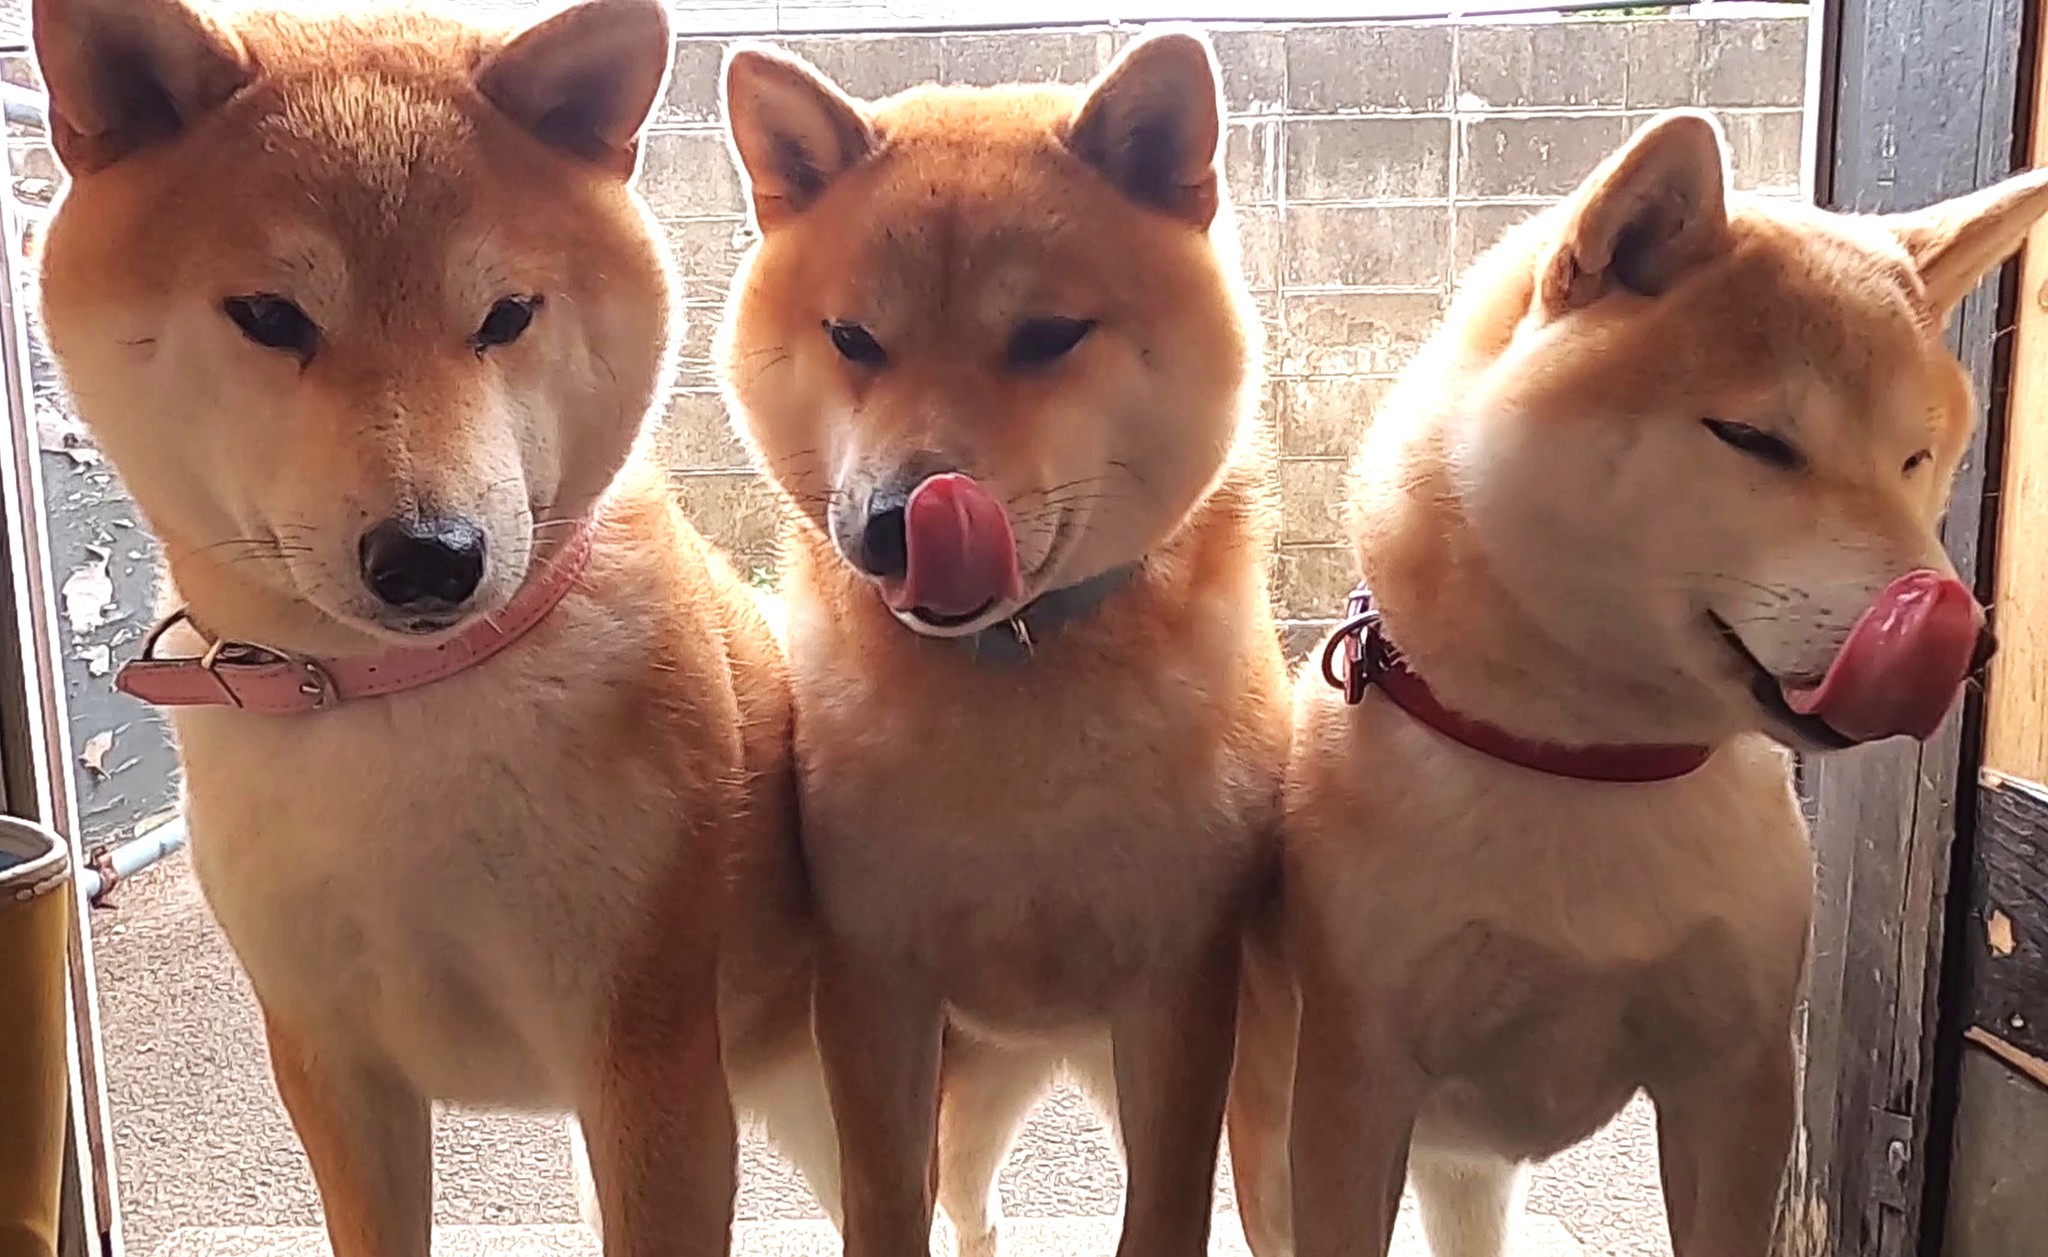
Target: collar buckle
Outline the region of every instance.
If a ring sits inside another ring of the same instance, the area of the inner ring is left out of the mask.
[[[1334,632],[1324,647],[1321,670],[1327,683],[1343,692],[1347,706],[1362,703],[1368,688],[1386,672],[1390,661],[1389,649],[1380,630],[1381,617],[1366,586],[1361,584],[1351,591],[1347,600],[1347,619]],[[1341,651],[1341,674],[1338,658]]]
[[[157,651],[167,632],[182,624],[190,629],[205,643],[205,648],[192,664],[212,677],[227,704],[239,709],[246,705],[232,681],[233,670],[284,666],[298,673],[297,691],[310,702],[310,710],[323,710],[338,703],[340,693],[333,677],[317,660],[257,642],[214,638],[192,619],[188,610],[179,607],[158,623],[144,640],[137,662],[158,662]]]

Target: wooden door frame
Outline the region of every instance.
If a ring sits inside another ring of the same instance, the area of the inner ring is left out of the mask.
[[[27,322],[17,275],[22,223],[12,195],[0,188],[0,809],[48,825],[72,845],[74,909],[69,942],[70,1062],[71,1091],[59,1240],[59,1257],[120,1257],[119,1225],[106,1087],[101,1067],[101,1034],[87,902],[77,871],[83,867],[76,802],[70,773],[71,753],[50,561],[47,551],[39,443],[33,421]]]
[[[1983,721],[1982,703],[1973,694],[1962,714],[1925,746],[1895,742],[1802,765],[1802,790],[1814,825],[1821,905],[1802,1027],[1806,1049],[1801,1142],[1788,1188],[1787,1253],[1893,1257],[1938,1253],[1963,1022],[1961,924],[1968,919]],[[1809,176],[1816,201],[1835,208],[1872,211],[1911,208],[1983,186],[2018,166],[2043,0],[1820,0],[1815,13],[1808,144]],[[0,479],[10,528],[0,546],[0,647],[31,686],[40,678],[56,688],[0,690],[0,705],[29,720],[33,738],[0,738],[0,797],[66,827],[71,808],[60,676],[47,656],[53,601],[39,547],[41,517],[34,437],[21,402],[26,383],[12,279],[0,262],[0,311],[13,414],[0,443]],[[2005,422],[2000,336],[2013,325],[2011,270],[1964,301],[1951,338],[1975,382],[1983,411],[1974,443],[1959,473],[1944,538],[1963,578],[1989,600]],[[96,1189],[76,1193],[67,1216],[67,1254],[77,1257],[115,1247],[109,1167],[86,1154],[76,1162]],[[105,1100],[94,1078],[74,1104],[75,1120],[99,1136]],[[80,1022],[88,1043],[97,1036],[89,995]],[[89,960],[73,957],[90,992]]]
[[[1984,713],[1980,694],[1971,693],[1961,714],[1925,745],[1896,741],[1803,764],[1801,776],[1819,861],[1819,900],[1803,1032],[1806,1052],[1801,1141],[1789,1190],[1788,1252],[1890,1257],[1938,1253],[1962,1038],[1958,1007],[1961,925],[1968,911]],[[1984,186],[2020,166],[2042,0],[1825,0],[1816,16],[1811,101],[1810,177],[1820,205],[1855,211],[1907,210]],[[1990,602],[2005,426],[2005,341],[2012,325],[2014,267],[1965,300],[1949,336],[1975,383],[1981,411],[1974,441],[1959,473],[1943,537],[1963,579]]]

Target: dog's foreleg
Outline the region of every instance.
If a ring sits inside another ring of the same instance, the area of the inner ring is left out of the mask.
[[[843,1218],[839,1147],[820,1063],[806,1025],[803,1046],[767,1067],[745,1075],[732,1074],[736,1108],[760,1121],[771,1143],[795,1166],[835,1229],[843,1230]]]
[[[1229,1098],[1227,1129],[1238,1207],[1248,1246],[1255,1257],[1292,1257],[1292,1190],[1287,1147],[1294,1080],[1298,1010],[1290,974],[1279,957],[1258,949],[1247,949],[1238,1018],[1238,1037]]]
[[[1301,989],[1301,1016],[1289,1146],[1293,1188],[1294,1251],[1300,1257],[1386,1257],[1406,1179],[1408,1153],[1423,1081],[1397,1065],[1403,1058],[1339,992],[1341,988],[1305,979]]]
[[[310,1161],[335,1257],[428,1257],[431,1237],[431,1111],[429,1101],[388,1067],[324,1056],[312,1042],[265,1008],[264,1022],[276,1087]]]
[[[942,1072],[943,1083],[940,1104],[938,1190],[939,1201],[958,1236],[958,1257],[995,1257],[999,1250],[1002,1213],[996,1178],[1031,1107],[1046,1090],[1055,1064],[1042,1053],[1006,1049],[959,1033],[947,1035]]]
[[[846,1257],[923,1257],[929,1250],[933,1208],[936,1133],[943,1011],[936,994],[921,982],[828,945],[821,956],[815,1000],[817,1036],[839,1144]]]
[[[1239,956],[1235,937],[1211,947],[1202,964],[1162,985],[1153,998],[1113,1019],[1111,1032],[1117,1104],[1127,1164],[1127,1195],[1118,1257],[1200,1257],[1207,1249],[1216,1165],[1233,1051]]]
[[[579,1115],[602,1219],[601,1236],[606,1257],[641,1257],[656,1253],[678,1257],[722,1257],[729,1251],[736,1182],[737,1128],[721,1062],[718,1030],[710,998],[666,1012],[615,1020],[604,1071]],[[644,1021],[638,1033],[622,1023]]]
[[[1426,1145],[1411,1147],[1410,1172],[1431,1257],[1502,1257],[1509,1252],[1510,1234],[1519,1215],[1526,1174],[1521,1163],[1482,1154],[1449,1154],[1432,1150]]]
[[[598,1198],[603,1248],[608,1257],[724,1257],[729,1250],[736,1184],[737,1128],[723,1062],[718,999],[717,905],[711,881],[687,881],[672,893],[635,950],[615,974],[602,1036],[575,1105]]]
[[[1796,1117],[1796,1064],[1790,1036],[1773,1039],[1741,1063],[1650,1090],[1657,1109],[1661,1168],[1675,1257],[1763,1257],[1770,1248],[1779,1186],[1793,1140]]]
[[[591,1170],[588,1144],[580,1124],[572,1117],[566,1123],[571,1169],[579,1216],[593,1235],[602,1238],[602,1210],[598,1199],[596,1183]]]

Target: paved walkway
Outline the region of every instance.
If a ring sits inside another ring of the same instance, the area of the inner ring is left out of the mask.
[[[114,904],[93,914],[127,1253],[134,1257],[324,1257],[317,1202],[305,1163],[271,1087],[255,1008],[180,856],[116,891]],[[447,1112],[436,1122],[438,1257],[595,1257],[596,1248],[578,1221],[565,1132],[559,1120]],[[1534,1183],[1517,1257],[1667,1257],[1649,1116],[1639,1104],[1596,1140],[1547,1166]],[[1015,1220],[1013,1253],[1039,1257],[1095,1257],[1113,1250],[1121,1177],[1106,1134],[1084,1099],[1061,1090],[1043,1104],[1002,1180],[1006,1210]],[[778,1156],[755,1139],[745,1149],[741,1178],[739,1250],[762,1257],[805,1257],[837,1251],[810,1195]],[[1225,1180],[1213,1251],[1238,1257],[1244,1248]],[[1409,1217],[1396,1251],[1402,1257],[1424,1257]]]
[[[592,1233],[577,1225],[535,1226],[450,1226],[437,1228],[434,1239],[436,1257],[600,1257]],[[312,1228],[196,1228],[179,1230],[155,1250],[153,1257],[329,1257],[324,1235]],[[1034,1257],[1102,1257],[1115,1249],[1117,1234],[1115,1218],[1035,1219],[1020,1220],[1010,1231],[1009,1251]],[[735,1230],[735,1252],[742,1257],[836,1257],[839,1249],[835,1232],[824,1221],[742,1222]],[[1579,1243],[1555,1218],[1532,1217],[1519,1239],[1515,1257],[1590,1257],[1592,1250]],[[1211,1257],[1250,1257],[1233,1218],[1220,1215]],[[1404,1215],[1391,1257],[1427,1257],[1411,1215]],[[952,1241],[942,1226],[934,1230],[933,1257],[952,1257]]]

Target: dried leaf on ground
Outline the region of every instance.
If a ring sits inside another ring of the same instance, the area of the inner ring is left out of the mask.
[[[1995,956],[2002,958],[2011,956],[2018,946],[2013,921],[2000,910],[1992,909],[1986,922],[1989,947]]]
[[[79,754],[80,763],[96,776],[103,779],[108,776],[104,761],[114,746],[115,736],[113,732],[103,730],[92,735],[85,743]]]
[[[92,632],[106,622],[106,612],[113,599],[114,589],[108,569],[108,553],[92,547],[93,558],[75,569],[66,580],[61,589],[65,616],[72,633],[81,635]]]

